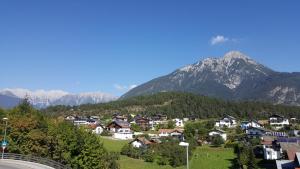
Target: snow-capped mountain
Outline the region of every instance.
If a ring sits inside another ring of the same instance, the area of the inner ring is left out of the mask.
[[[33,91],[26,89],[19,88],[13,89],[5,88],[7,89],[4,89],[0,90],[0,94],[4,96],[15,98],[21,100],[27,97],[32,105],[38,108],[44,108],[48,106],[59,105],[72,105],[70,106],[77,105],[91,103],[91,104],[100,103],[116,100],[118,98],[114,96],[106,93],[95,92],[75,94],[70,93],[60,90],[48,90],[50,91],[42,90],[37,90]],[[6,100],[2,99],[0,102],[4,102]]]
[[[282,73],[274,71],[263,65],[255,61],[246,55],[238,51],[232,51],[227,53],[223,57],[215,58],[208,58],[190,65],[185,66],[165,76],[154,79],[135,88],[126,93],[121,98],[167,91],[181,91],[210,96],[231,100],[254,100],[269,101],[278,104],[285,104],[300,105],[300,73]]]

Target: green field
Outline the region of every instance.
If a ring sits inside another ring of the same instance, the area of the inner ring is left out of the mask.
[[[160,166],[155,163],[148,163],[141,160],[130,158],[126,156],[121,156],[119,161],[120,167],[122,169],[186,169],[183,167],[174,168],[168,165],[169,166]]]
[[[232,149],[218,148],[203,146],[204,147],[199,147],[194,151],[193,156],[191,161],[190,159],[190,169],[224,169],[233,168],[232,163],[235,157],[235,154],[234,154]],[[170,166],[160,166],[155,163],[149,163],[145,162],[142,160],[130,158],[126,156],[121,155],[120,158],[119,162],[121,169],[185,169],[185,166],[174,168]],[[103,143],[107,150],[116,152],[120,152],[121,149],[123,145],[128,143],[128,141],[122,141],[112,140],[105,138],[101,138],[103,142]]]
[[[203,147],[198,147],[193,154],[193,157],[191,161],[190,160],[191,167],[189,168],[194,169],[223,169],[234,168],[232,163],[236,156],[235,155],[232,149],[218,148],[217,148],[205,146]]]
[[[127,140],[114,140],[103,137],[100,137],[100,138],[102,141],[104,146],[108,151],[115,152],[120,152],[122,148],[124,145],[129,143],[129,141]]]

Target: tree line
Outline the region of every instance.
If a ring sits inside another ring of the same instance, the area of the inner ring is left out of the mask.
[[[42,111],[50,115],[58,116],[60,115],[64,116],[73,114],[84,115],[99,115],[103,117],[111,116],[112,113],[118,112],[124,114],[142,114],[150,116],[159,113],[165,114],[170,118],[180,117],[181,118],[193,116],[197,118],[205,119],[206,118],[216,118],[227,114],[241,118],[265,118],[274,113],[283,115],[287,117],[293,117],[300,118],[300,107],[296,106],[278,105],[274,105],[270,103],[250,101],[227,101],[219,99],[187,93],[171,92],[162,92],[157,94],[141,96],[109,102],[110,103],[92,104],[88,104],[77,106],[53,106],[43,110]]]

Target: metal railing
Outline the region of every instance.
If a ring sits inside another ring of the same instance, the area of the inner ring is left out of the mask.
[[[56,169],[71,169],[71,168],[53,160],[45,158],[33,156],[31,155],[26,155],[10,153],[4,153],[3,158],[3,159],[7,159],[16,160],[32,162],[45,165],[51,167],[55,168]]]

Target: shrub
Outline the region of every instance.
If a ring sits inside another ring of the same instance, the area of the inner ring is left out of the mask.
[[[217,146],[221,146],[219,145],[224,144],[224,141],[222,137],[218,135],[216,135],[212,137],[212,145]]]
[[[157,160],[157,164],[160,165],[167,165],[168,163],[168,159],[167,158],[162,156],[158,156]]]

